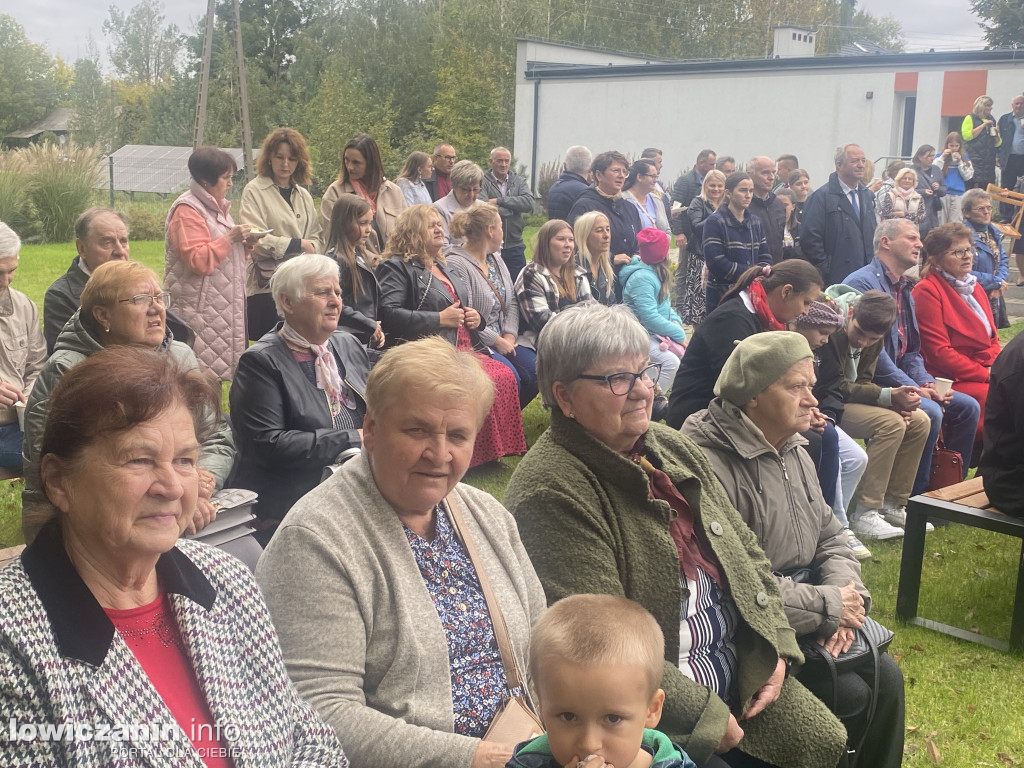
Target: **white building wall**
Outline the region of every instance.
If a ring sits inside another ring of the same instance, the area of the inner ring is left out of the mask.
[[[833,157],[836,146],[851,142],[860,144],[872,160],[900,153],[901,100],[896,96],[894,67],[872,67],[870,61],[857,59],[849,67],[791,68],[735,73],[676,73],[613,77],[542,79],[539,88],[536,165],[562,160],[566,147],[583,143],[596,153],[614,148],[634,158],[648,145],[664,149],[663,180],[669,183],[691,166],[699,150],[705,147],[736,158],[741,165],[754,155],[796,154],[816,187],[834,170]],[[945,69],[977,69],[971,66],[955,67],[939,65],[932,67],[907,67],[907,71],[919,71],[913,145],[936,144],[945,136],[941,107]],[[525,79],[525,66],[520,66],[517,92],[515,145],[517,159],[529,167],[534,148],[533,123],[535,81]],[[996,115],[1008,111],[1010,99],[1024,88],[1023,62],[1002,64],[990,70],[988,90],[996,101]]]
[[[944,121],[941,115],[944,75],[944,70],[920,71],[918,77],[916,113],[914,132],[913,153],[924,143],[939,147],[946,134],[943,129]]]
[[[776,74],[712,75],[695,78],[644,77],[597,80],[544,80],[540,87],[537,163],[560,159],[569,145],[584,144],[596,153],[614,148],[636,158],[645,146],[657,146],[665,152],[664,180],[671,180],[690,167],[702,147],[733,156],[742,164],[755,155],[796,154],[817,185],[833,170],[834,149],[841,143],[860,142],[870,158],[889,153],[893,106],[893,76],[854,72],[844,77],[838,87],[834,74],[797,72],[781,77]],[[520,144],[518,115],[532,113],[532,82],[528,108],[517,112],[517,148]],[[871,90],[876,96],[869,101],[864,95]],[[517,157],[527,161],[521,148]]]

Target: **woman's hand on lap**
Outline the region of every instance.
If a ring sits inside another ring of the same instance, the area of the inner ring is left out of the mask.
[[[787,666],[784,659],[780,658],[774,673],[754,695],[748,708],[743,714],[743,720],[752,718],[778,699],[784,680]]]
[[[862,627],[866,614],[863,599],[856,589],[853,581],[840,589],[843,605],[840,620],[840,626],[856,629]]]
[[[217,514],[217,510],[208,499],[198,498],[197,505],[192,520],[186,530],[190,534],[195,534],[202,530],[216,519]]]
[[[515,355],[515,345],[503,336],[498,336],[495,341],[494,346],[495,350],[500,354],[507,357]]]
[[[730,713],[727,727],[719,746],[716,750],[716,754],[723,754],[728,752],[739,744],[743,737],[744,733],[735,716]]]
[[[846,627],[840,627],[838,631],[830,637],[824,638],[818,638],[818,641],[827,652],[831,654],[833,658],[837,658],[851,647],[855,636],[854,630]]]

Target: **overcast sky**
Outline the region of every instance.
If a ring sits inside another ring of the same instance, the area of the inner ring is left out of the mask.
[[[32,41],[43,44],[52,55],[59,55],[69,63],[88,54],[87,39],[91,36],[101,54],[105,56],[107,44],[102,33],[102,24],[112,3],[127,12],[138,0],[0,0],[0,12],[13,16],[24,28]],[[893,14],[902,23],[910,51],[974,49],[983,47],[983,37],[976,17],[970,12],[967,0],[861,0],[857,6],[876,15]],[[191,33],[199,19],[205,14],[207,0],[164,0],[167,22],[176,24],[185,32]]]

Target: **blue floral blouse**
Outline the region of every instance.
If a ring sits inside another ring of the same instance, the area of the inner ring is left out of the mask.
[[[439,504],[436,511],[436,535],[432,541],[427,541],[405,527],[405,532],[426,587],[434,603],[447,640],[452,689],[455,733],[473,737],[483,737],[508,691],[505,674],[486,603],[473,565],[465,549],[453,530],[444,507]]]

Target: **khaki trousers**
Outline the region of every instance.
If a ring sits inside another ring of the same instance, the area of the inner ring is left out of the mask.
[[[909,498],[930,428],[930,419],[921,409],[913,410],[909,426],[896,411],[878,406],[847,403],[841,424],[843,430],[852,437],[867,440],[868,463],[857,490],[860,503],[868,509],[881,509],[887,501],[893,506],[904,506]]]

